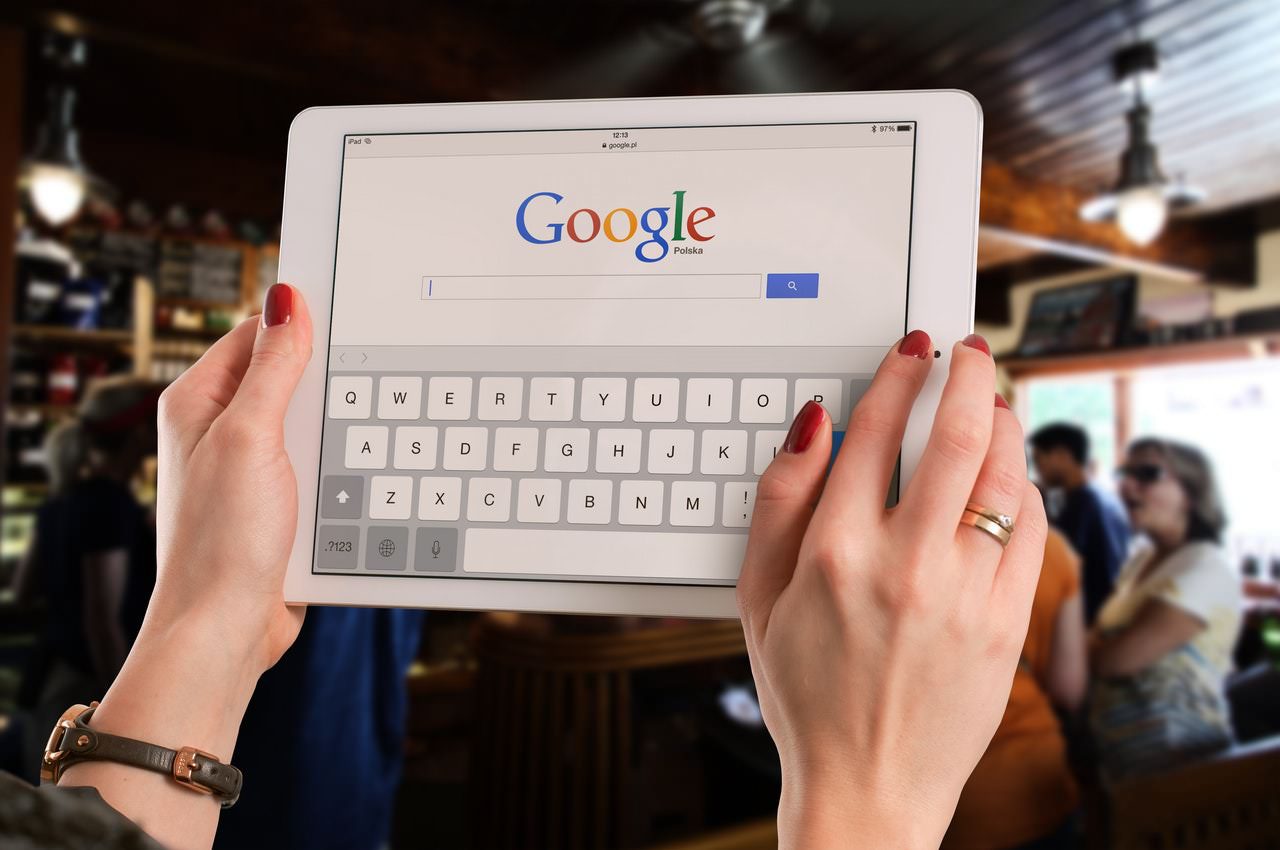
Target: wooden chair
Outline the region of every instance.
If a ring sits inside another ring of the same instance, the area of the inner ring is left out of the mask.
[[[490,620],[479,628],[476,644],[478,663],[471,789],[473,846],[484,848],[617,848],[633,843],[626,821],[634,795],[646,793],[632,783],[632,675],[640,671],[740,657],[746,652],[741,627],[736,621],[689,623],[605,634],[539,634]]]
[[[1218,756],[1159,775],[1126,781],[1108,792],[1109,843],[1110,850],[1182,850],[1186,848],[1212,848],[1216,850],[1280,850],[1280,736],[1230,750]]]

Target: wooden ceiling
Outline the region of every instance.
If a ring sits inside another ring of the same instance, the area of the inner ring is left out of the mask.
[[[271,217],[278,207],[286,129],[293,114],[305,106],[329,103],[473,100],[520,97],[658,95],[726,92],[951,87],[974,92],[986,111],[986,154],[1005,169],[1079,193],[1091,193],[1113,182],[1124,141],[1126,97],[1112,84],[1109,59],[1114,48],[1140,38],[1155,40],[1162,55],[1162,79],[1152,95],[1155,135],[1166,172],[1209,190],[1209,200],[1199,213],[1250,204],[1280,195],[1280,1],[1267,0],[793,0],[775,15],[763,41],[746,51],[725,55],[699,45],[686,25],[693,0],[573,0],[534,4],[505,0],[426,4],[380,0],[213,4],[196,8],[171,0],[135,0],[129,3],[36,0],[0,11],[0,17],[35,30],[52,22],[83,29],[90,41],[90,65],[82,80],[80,120],[86,160],[126,193]],[[40,113],[40,69],[29,61],[27,140]]]

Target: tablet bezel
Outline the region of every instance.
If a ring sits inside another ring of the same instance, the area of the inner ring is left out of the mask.
[[[733,587],[479,578],[438,581],[412,576],[312,573],[317,490],[341,169],[347,134],[654,127],[843,122],[917,122],[907,327],[927,329],[942,352],[909,420],[903,446],[901,481],[909,481],[925,442],[947,370],[951,343],[972,331],[982,119],[979,103],[965,91],[937,91],[482,103],[423,105],[314,107],[297,114],[289,132],[278,278],[303,292],[313,317],[315,351],[291,403],[285,422],[286,445],[297,476],[299,523],[283,589],[286,603],[732,618],[737,616]]]

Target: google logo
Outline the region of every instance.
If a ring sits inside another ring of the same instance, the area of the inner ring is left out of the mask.
[[[635,246],[634,254],[639,261],[647,263],[659,262],[669,254],[671,243],[684,242],[687,238],[699,242],[711,241],[715,234],[705,234],[701,228],[717,214],[708,206],[694,207],[686,216],[684,212],[686,190],[675,190],[673,207],[651,207],[638,214],[627,207],[614,208],[602,216],[595,210],[584,208],[573,211],[562,221],[554,220],[540,226],[550,234],[541,238],[535,237],[529,230],[530,209],[538,199],[550,199],[537,204],[537,212],[543,218],[555,218],[554,209],[565,199],[562,195],[547,191],[533,193],[524,199],[517,208],[515,222],[518,233],[527,242],[540,245],[560,243],[566,234],[572,242],[583,243],[591,242],[602,233],[610,242],[627,243],[641,231],[651,236]],[[669,240],[663,234],[669,224],[674,226]],[[648,246],[657,246],[647,251]]]

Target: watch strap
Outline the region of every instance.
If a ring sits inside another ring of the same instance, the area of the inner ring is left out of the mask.
[[[96,708],[89,707],[77,714],[72,722],[59,724],[65,730],[57,747],[51,750],[55,767],[53,779],[70,765],[85,760],[104,760],[128,765],[166,775],[194,791],[213,795],[219,799],[223,808],[229,808],[237,801],[242,785],[242,772],[231,765],[222,763],[213,755],[188,747],[175,750],[93,729],[88,725]]]

